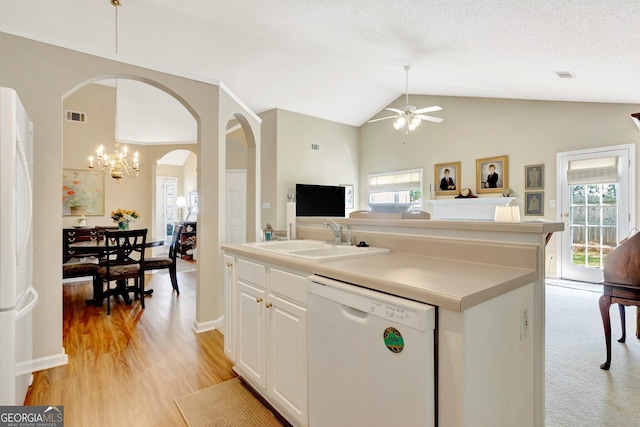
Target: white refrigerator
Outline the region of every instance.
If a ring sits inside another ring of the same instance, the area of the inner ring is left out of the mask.
[[[27,389],[32,379],[33,339],[32,312],[38,301],[38,294],[32,286],[33,270],[33,226],[32,222],[33,146],[33,126],[14,89],[0,87],[0,362],[0,405],[23,405]]]

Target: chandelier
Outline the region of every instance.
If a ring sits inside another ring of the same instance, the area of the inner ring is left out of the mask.
[[[131,161],[129,157],[128,147],[124,146],[120,149],[117,139],[118,133],[118,82],[116,78],[115,83],[115,137],[114,139],[115,151],[110,154],[106,153],[103,145],[99,146],[96,151],[96,157],[89,155],[89,169],[94,175],[99,175],[103,173],[110,176],[118,183],[124,177],[125,173],[130,176],[137,177],[139,173],[139,152],[135,152]],[[115,9],[115,52],[118,53],[118,8],[121,4],[119,0],[110,0]]]

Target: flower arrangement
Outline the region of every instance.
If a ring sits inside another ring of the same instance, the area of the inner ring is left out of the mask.
[[[110,215],[114,222],[118,224],[118,229],[125,230],[129,228],[129,223],[137,219],[141,216],[135,210],[131,210],[117,209],[116,211],[112,211]]]

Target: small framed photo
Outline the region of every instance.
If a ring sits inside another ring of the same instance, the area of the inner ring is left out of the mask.
[[[525,211],[524,215],[529,216],[544,216],[544,192],[540,191],[541,192],[525,192]]]
[[[478,159],[476,159],[476,194],[489,193],[502,193],[505,188],[508,187],[508,155]]]
[[[434,165],[434,178],[435,190],[436,195],[459,194],[459,187],[461,176],[461,162],[453,162],[437,164]]]
[[[544,189],[544,164],[539,164],[535,165],[525,165],[525,190],[539,190]]]
[[[354,207],[354,186],[349,184],[340,184],[341,187],[345,187],[345,209],[353,209]]]

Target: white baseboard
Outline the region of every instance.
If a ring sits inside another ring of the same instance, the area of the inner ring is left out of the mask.
[[[29,372],[34,372],[48,369],[66,365],[68,364],[68,356],[66,353],[64,348],[62,348],[61,353],[43,357],[42,358],[32,359],[29,364],[29,366],[22,366],[18,368]]]
[[[192,326],[192,330],[196,333],[200,333],[212,330],[216,330],[224,331],[224,315],[219,318],[215,320],[211,321],[203,322],[199,322],[195,320]]]

